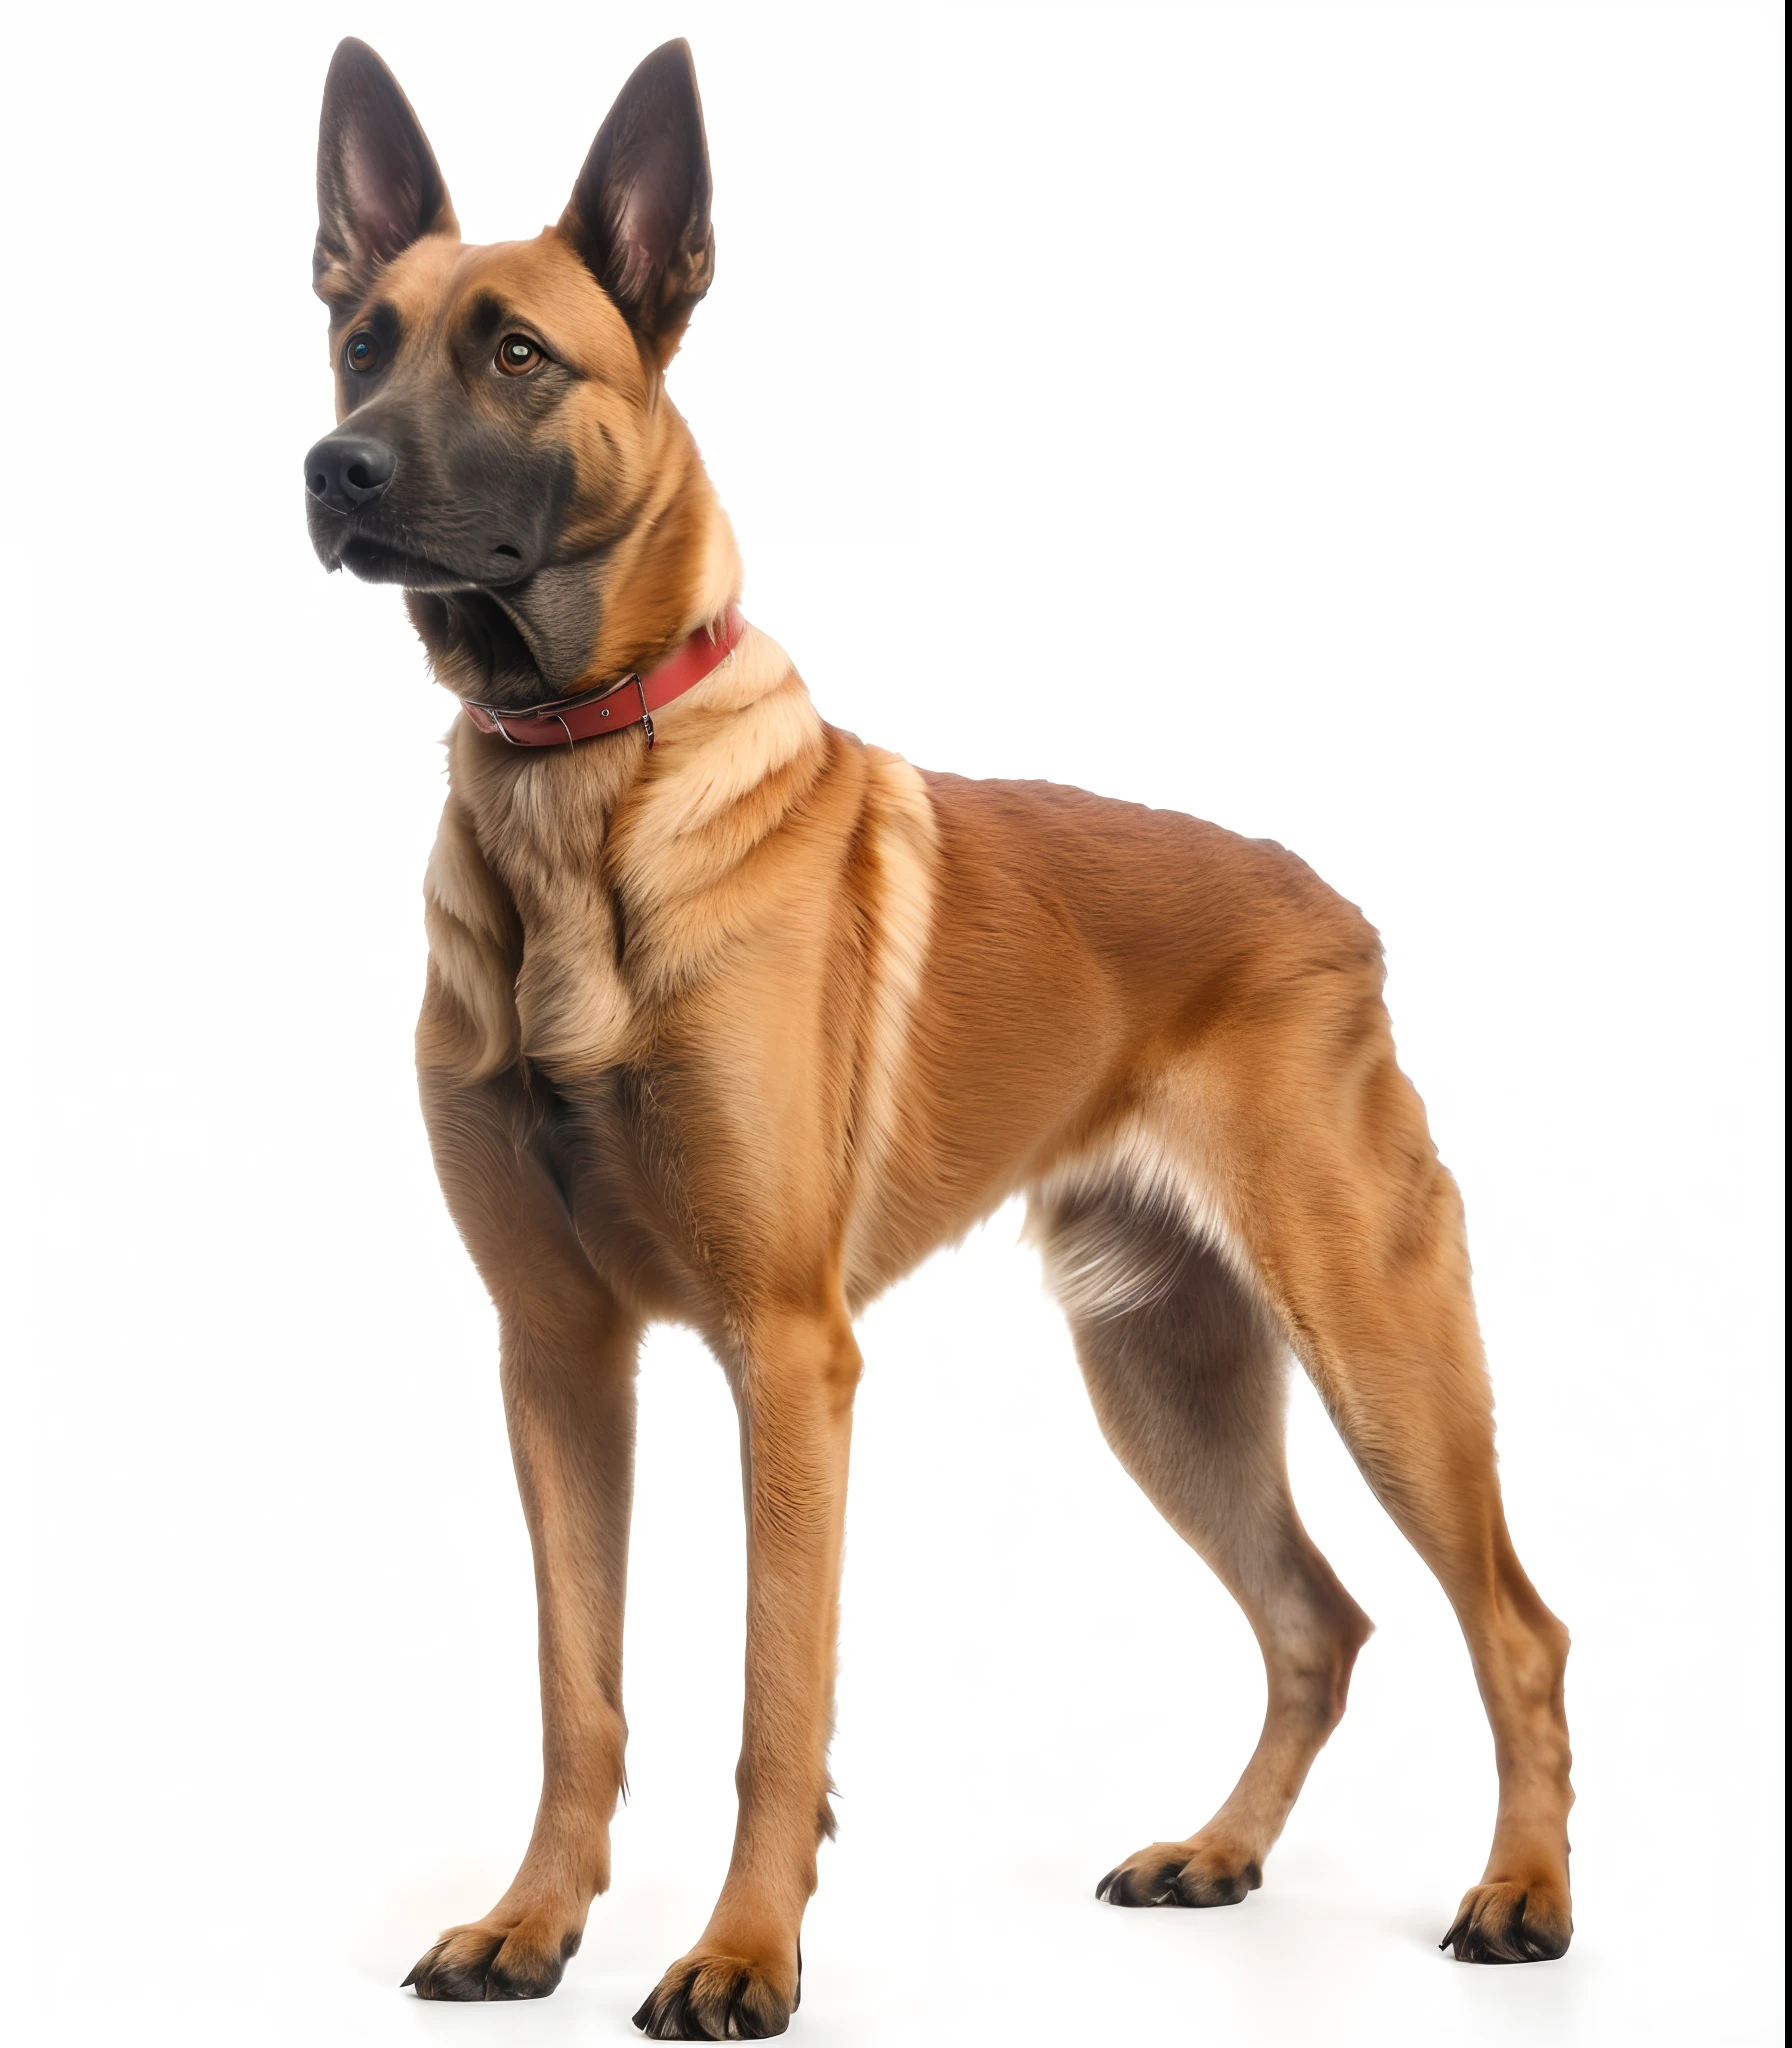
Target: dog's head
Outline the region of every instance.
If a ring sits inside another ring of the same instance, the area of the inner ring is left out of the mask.
[[[696,468],[687,435],[661,396],[661,376],[713,274],[710,178],[701,109],[688,45],[669,42],[638,66],[599,130],[561,219],[530,242],[465,246],[431,146],[395,79],[373,50],[351,39],[337,49],[326,84],[320,131],[315,289],[329,307],[338,426],[306,455],[309,534],[324,565],[400,586],[442,680],[481,701],[524,705],[578,689],[616,632],[605,633],[607,571],[646,521],[677,534],[678,471]],[[650,639],[685,629],[668,614],[668,623],[635,626]]]

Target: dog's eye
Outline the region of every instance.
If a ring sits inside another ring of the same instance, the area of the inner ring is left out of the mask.
[[[344,349],[343,359],[347,368],[355,372],[364,373],[374,368],[379,361],[380,349],[377,339],[371,332],[362,331],[351,336]]]
[[[524,375],[538,367],[546,358],[538,346],[523,336],[514,334],[505,337],[499,344],[496,357],[496,366],[510,376]]]

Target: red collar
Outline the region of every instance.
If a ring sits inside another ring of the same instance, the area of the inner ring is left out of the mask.
[[[479,731],[500,736],[520,747],[560,746],[642,724],[650,748],[656,743],[652,714],[695,686],[730,656],[746,625],[738,606],[731,605],[719,623],[697,628],[666,661],[646,672],[632,672],[592,690],[512,713],[462,699],[462,708]]]

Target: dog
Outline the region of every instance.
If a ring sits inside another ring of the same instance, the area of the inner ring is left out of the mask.
[[[832,1818],[827,1760],[858,1312],[887,1286],[1019,1191],[1104,1433],[1138,1484],[1241,1602],[1267,1664],[1267,1720],[1236,1788],[1205,1827],[1137,1850],[1099,1881],[1110,1904],[1218,1907],[1245,1899],[1333,1727],[1370,1624],[1302,1528],[1282,1447],[1287,1354],[1298,1357],[1374,1492],[1441,1581],[1461,1622],[1493,1733],[1501,1787],[1491,1857],[1441,1944],[1479,1963],[1560,1957],[1570,1942],[1565,1630],[1531,1586],[1505,1528],[1460,1201],[1392,1048],[1377,933],[1281,846],[1058,786],[926,773],[823,722],[784,651],[742,616],[736,542],[663,379],[714,270],[710,163],[689,47],[668,42],[633,72],[597,134],[560,220],[530,241],[466,247],[431,146],[391,72],[353,39],[330,65],[320,127],[315,287],[328,306],[338,425],[306,455],[309,534],[324,565],[399,586],[436,678],[455,696],[448,795],[425,886],[429,962],[416,1046],[421,1096],[442,1191],[499,1313],[501,1381],[538,1586],[545,1780],[517,1879],[485,1917],[447,1931],[404,1980],[426,1999],[522,1999],[552,1992],[610,1875],[609,1826],[623,1777],[622,1632],[640,1334],[656,1318],[701,1330],[724,1369],[741,1416],[749,1581],[744,1729],[734,1852],[710,1923],[634,2016],[652,2039],[764,2038],[784,2031],[800,1997],[800,1925]]]

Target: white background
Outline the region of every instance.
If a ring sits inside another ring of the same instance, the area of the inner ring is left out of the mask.
[[[1119,1914],[1091,1898],[1111,1863],[1206,1818],[1255,1739],[1261,1671],[1244,1622],[1107,1455],[1011,1211],[866,1316],[836,1748],[842,1835],[823,1855],[797,2039],[833,2044],[1765,2041],[1779,2037],[1780,1793],[1779,975],[1783,47],[1778,8],[1719,4],[1026,10],[362,5],[37,11],[11,34],[6,802],[11,1116],[24,1124],[6,1418],[6,2035],[23,2043],[622,2042],[633,2007],[700,1929],[726,1860],[740,1691],[742,1566],[732,1412],[718,1371],[681,1335],[648,1346],[628,1654],[634,1800],[616,1826],[616,1878],[558,1995],[541,2007],[428,2008],[395,1987],[440,1926],[488,1907],[523,1849],[537,1785],[532,1588],[501,1423],[491,1316],[435,1191],[411,1088],[409,1037],[423,961],[418,896],[448,722],[391,592],[324,579],[303,536],[300,458],[330,420],[322,312],[308,293],[315,109],[335,37],[358,32],[391,61],[430,130],[470,238],[532,233],[555,213],[627,69],[669,33],[693,38],[711,129],[720,271],[672,378],[743,539],[750,611],[792,650],[826,715],[931,767],[1079,781],[1289,842],[1380,925],[1400,1046],[1466,1194],[1520,1554],[1574,1632],[1576,1946],[1558,1966],[1476,1972],[1433,1953],[1491,1835],[1491,1749],[1453,1617],[1297,1385],[1291,1453],[1307,1521],[1380,1630],[1260,1892],[1231,1912]]]

